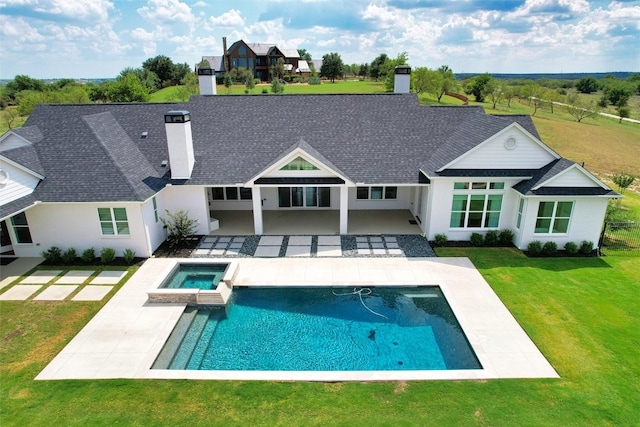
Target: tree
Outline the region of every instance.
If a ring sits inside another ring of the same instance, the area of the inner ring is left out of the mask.
[[[492,87],[494,79],[489,73],[485,73],[474,77],[467,85],[465,89],[465,94],[473,94],[477,102],[484,102],[485,97],[487,93],[487,88],[488,84],[490,89]]]
[[[442,65],[437,71],[442,77],[439,82],[439,86],[437,89],[436,96],[440,104],[441,98],[448,92],[455,90],[457,83],[453,72],[448,65]]]
[[[109,86],[106,94],[109,101],[114,102],[146,102],[148,99],[148,89],[142,85],[136,75],[131,72],[123,77],[118,78],[116,82]]]
[[[386,78],[386,69],[384,69],[384,65],[388,60],[388,56],[383,53],[377,57],[373,60],[369,68],[369,76],[376,81],[380,78]]]
[[[192,94],[198,94],[199,90],[198,77],[194,72],[190,72],[185,75],[181,81],[181,86],[178,87],[177,92],[177,96],[180,101],[184,102],[188,101]]]
[[[344,74],[344,65],[342,60],[339,54],[334,52],[334,53],[325,54],[323,57],[323,63],[320,72],[321,75],[331,80],[332,83],[334,83],[336,78],[342,77]]]
[[[27,90],[41,92],[45,90],[45,84],[41,81],[30,77],[25,75],[16,75],[13,80],[7,83],[6,88],[6,92],[8,96],[11,100],[16,100],[16,95],[20,92]]]
[[[442,77],[438,72],[425,67],[419,67],[412,70],[411,77],[411,85],[417,94],[426,93],[437,93]]]
[[[158,89],[174,84],[175,67],[171,59],[163,55],[159,55],[153,58],[150,58],[143,62],[142,66],[145,69],[156,74],[159,80]]]
[[[169,210],[164,210],[168,218],[160,218],[161,222],[167,227],[167,241],[171,249],[176,249],[183,245],[187,240],[189,238],[194,235],[197,228],[198,221],[188,217],[188,211],[179,210],[172,214]]]
[[[282,93],[284,92],[284,85],[281,83],[280,83],[279,79],[276,78],[272,80],[271,88],[271,92],[275,94]]]
[[[8,129],[12,129],[15,121],[19,116],[18,111],[14,108],[7,108],[2,111],[2,115],[3,121],[6,125]]]
[[[577,94],[573,94],[567,96],[566,100],[565,111],[575,118],[577,122],[581,122],[585,118],[589,118],[596,119],[598,116],[600,109],[601,108],[592,101],[587,103]]]
[[[227,90],[228,94],[230,91],[230,89],[233,83],[232,77],[230,73],[225,73],[224,80],[224,85]]]
[[[620,107],[617,107],[616,110],[618,114],[619,118],[619,123],[622,123],[623,119],[628,118],[630,115],[630,110],[628,107],[624,106]]]
[[[365,63],[363,64],[361,64],[357,75],[363,79],[367,79],[366,78],[369,74],[369,64]]]
[[[626,106],[631,95],[631,91],[627,87],[622,84],[612,84],[604,87],[604,93],[607,97],[609,102],[613,105],[618,107],[622,107]]]
[[[299,58],[305,60],[311,67],[312,58],[311,54],[305,49],[297,49],[299,56]]]
[[[250,70],[248,70],[250,74],[246,79],[245,84],[247,91],[249,91],[253,92],[254,87],[255,89],[256,84],[255,80]]]
[[[627,173],[621,172],[613,176],[613,182],[618,185],[620,194],[624,194],[626,190],[635,180],[635,176]]]
[[[511,100],[516,96],[517,96],[518,92],[517,88],[516,88],[505,83],[503,83],[502,86],[502,91],[504,98],[507,102],[507,107],[511,109]]]
[[[485,96],[489,97],[492,103],[493,109],[496,109],[496,105],[503,97],[500,84],[496,79],[492,78],[487,81],[484,88]]]
[[[593,77],[583,77],[576,82],[575,87],[578,91],[585,94],[589,94],[598,91],[598,84],[597,80]]]
[[[384,63],[382,68],[385,70],[386,77],[385,78],[385,89],[387,92],[391,92],[394,90],[395,82],[395,66],[408,65],[408,56],[407,52],[403,52],[398,54],[396,58],[393,59],[389,59]]]

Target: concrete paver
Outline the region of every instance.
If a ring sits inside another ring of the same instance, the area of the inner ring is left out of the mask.
[[[25,284],[45,284],[49,282],[62,272],[62,270],[38,270],[33,273],[22,280],[20,283]]]
[[[51,301],[60,301],[65,299],[73,292],[78,288],[78,285],[50,285],[43,290],[40,294],[33,298],[34,301],[42,301],[46,300]]]
[[[109,271],[103,271],[96,276],[93,280],[89,283],[95,285],[108,284],[116,284],[126,275],[127,271],[113,271],[107,270]]]
[[[27,299],[41,288],[44,285],[16,285],[0,295],[0,300],[25,300]]]
[[[58,284],[81,284],[85,282],[89,277],[96,272],[92,270],[71,270],[58,279],[55,283]]]
[[[98,301],[103,299],[113,288],[113,286],[109,286],[101,285],[99,286],[87,285],[80,290],[72,299],[74,301]]]

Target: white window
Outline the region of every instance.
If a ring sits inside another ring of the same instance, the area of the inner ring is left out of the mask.
[[[115,235],[129,235],[130,233],[127,216],[125,208],[98,208],[98,213],[102,234],[106,236]]]
[[[504,182],[465,182],[454,182],[454,193],[451,210],[450,225],[451,228],[498,228],[503,197],[502,192],[504,188]]]
[[[356,192],[356,198],[360,200],[393,200],[397,199],[397,186],[372,186],[370,187],[357,187]]]
[[[486,194],[466,194],[464,195],[454,195],[453,199],[450,223],[450,228],[498,228],[502,201],[502,195]]]
[[[26,217],[25,213],[21,212],[11,218],[11,222],[15,237],[16,237],[16,243],[25,244],[33,243]]]
[[[520,198],[519,203],[517,220],[516,227],[518,229],[520,229],[523,215],[524,205],[524,198]]]
[[[155,197],[153,197],[152,200],[153,209],[154,213],[154,218],[156,223],[158,223],[159,219],[158,212],[157,202]]]
[[[252,192],[251,188],[237,187],[212,187],[211,190],[211,196],[212,200],[252,200]]]
[[[551,201],[549,202],[540,202],[537,217],[535,228],[535,233],[542,234],[562,234],[567,233],[572,212],[573,202],[567,202]]]

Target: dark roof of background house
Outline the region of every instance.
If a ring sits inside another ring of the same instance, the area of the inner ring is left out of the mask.
[[[534,126],[527,117],[492,116],[475,107],[436,107],[420,106],[416,94],[343,94],[339,95],[256,95],[194,96],[188,103],[156,103],[57,105],[38,105],[27,121],[28,132],[38,140],[31,141],[45,178],[36,188],[33,196],[38,200],[48,202],[144,201],[169,183],[176,185],[232,185],[248,182],[297,146],[318,157],[353,182],[369,184],[418,183],[419,170],[431,173],[486,139],[516,121],[536,135]],[[185,110],[190,112],[196,164],[189,180],[171,180],[169,168],[161,165],[168,158],[164,114],[172,110]]]

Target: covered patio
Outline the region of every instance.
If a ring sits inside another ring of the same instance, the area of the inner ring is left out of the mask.
[[[296,210],[292,211],[274,210],[263,210],[264,235],[286,235],[339,234],[339,210]],[[415,219],[409,210],[354,210],[348,212],[348,229],[347,234],[357,235],[368,234],[423,234],[418,224],[414,224]],[[234,210],[218,210],[211,213],[219,222],[219,229],[212,231],[210,235],[254,235],[253,212],[249,210],[238,211]]]

